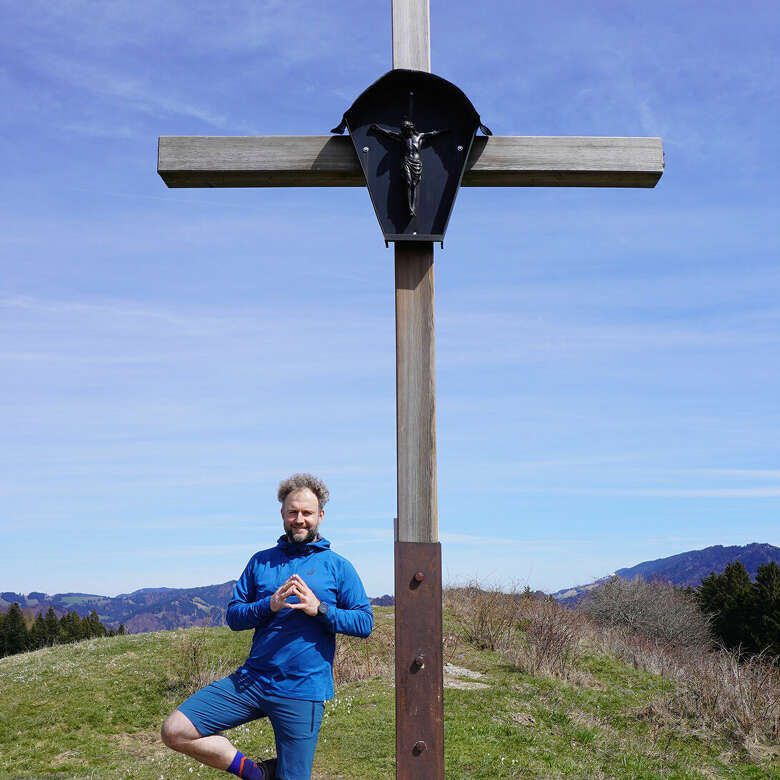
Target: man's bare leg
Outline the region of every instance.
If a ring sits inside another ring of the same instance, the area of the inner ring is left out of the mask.
[[[186,715],[179,710],[175,710],[167,717],[162,726],[161,735],[164,744],[170,748],[194,758],[200,762],[214,768],[228,770],[238,750],[222,735],[202,736]]]

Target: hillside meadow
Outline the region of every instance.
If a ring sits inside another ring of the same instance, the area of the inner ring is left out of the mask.
[[[532,666],[491,649],[450,607],[445,611],[445,750],[447,780],[466,778],[780,778],[777,746],[769,739],[712,727],[698,719],[670,714],[678,682],[624,661],[584,633],[576,636],[565,663]],[[164,748],[157,735],[161,721],[192,690],[238,666],[247,653],[251,632],[234,633],[226,628],[200,628],[95,639],[0,659],[0,778],[136,778],[143,780],[228,777]],[[313,776],[317,780],[394,778],[394,694],[392,678],[393,608],[375,608],[376,630],[368,641],[347,639],[340,642],[336,667],[337,695],[326,707]],[[226,733],[238,748],[253,758],[273,754],[273,735],[267,722],[259,721]],[[568,620],[567,614],[552,605],[556,621]],[[531,636],[529,620],[515,626]]]

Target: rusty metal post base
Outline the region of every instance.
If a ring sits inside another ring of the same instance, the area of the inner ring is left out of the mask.
[[[395,547],[395,651],[396,699],[396,780],[444,780],[443,692],[442,629],[442,584],[441,547],[438,543],[396,542]]]

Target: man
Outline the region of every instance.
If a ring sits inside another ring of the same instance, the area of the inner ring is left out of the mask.
[[[367,638],[373,627],[373,616],[365,590],[351,563],[330,550],[330,543],[318,534],[329,492],[324,483],[310,474],[295,474],[280,484],[278,493],[285,532],[275,547],[254,554],[235,587],[225,620],[232,630],[255,629],[249,657],[235,673],[204,688],[182,703],[164,722],[161,733],[164,744],[203,763],[249,780],[309,780],[325,700],[333,697],[332,667],[336,632]],[[235,748],[220,732],[266,715],[274,730],[278,758],[256,763]]]

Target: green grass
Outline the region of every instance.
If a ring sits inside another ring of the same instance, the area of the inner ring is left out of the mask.
[[[776,762],[752,760],[736,746],[694,728],[673,727],[646,715],[651,700],[670,691],[672,683],[599,654],[584,655],[570,681],[532,677],[515,671],[497,654],[460,645],[449,660],[481,673],[488,688],[469,690],[445,688],[446,778],[475,778],[780,778]],[[162,719],[186,696],[183,659],[194,638],[203,637],[202,658],[223,659],[230,668],[239,665],[248,650],[250,633],[219,628],[155,633],[93,640],[0,659],[0,777],[137,778],[144,780],[228,777],[162,747],[157,733]],[[394,692],[391,680],[379,678],[342,685],[326,707],[313,776],[316,780],[394,778]],[[273,753],[273,735],[267,722],[259,721],[227,733],[239,749],[251,756],[265,756]],[[387,623],[392,610],[378,610],[381,622]]]

